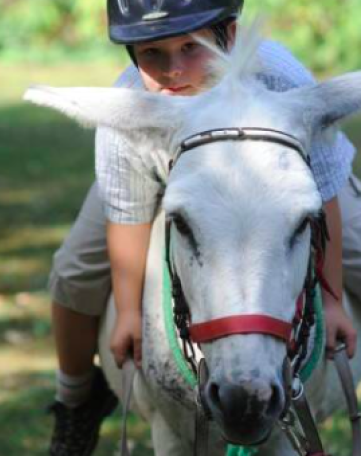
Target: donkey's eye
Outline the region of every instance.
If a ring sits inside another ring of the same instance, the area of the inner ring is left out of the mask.
[[[306,217],[299,225],[295,231],[294,235],[297,236],[299,236],[304,233],[304,232],[309,224],[310,220],[309,217]]]
[[[305,232],[309,224],[310,220],[310,218],[309,217],[305,217],[298,226],[294,232],[290,239],[290,248],[292,248],[295,244],[300,236]]]
[[[192,249],[193,253],[198,260],[199,264],[201,264],[199,246],[192,229],[189,225],[187,221],[183,216],[178,213],[169,214],[169,218],[174,224],[176,229],[180,235],[184,237],[189,244]]]
[[[188,237],[192,237],[193,235],[192,231],[188,224],[182,216],[178,214],[173,214],[171,217],[173,222],[175,225],[177,229],[180,234]]]

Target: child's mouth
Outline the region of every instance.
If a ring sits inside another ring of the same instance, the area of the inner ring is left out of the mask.
[[[172,93],[176,94],[184,91],[190,88],[190,86],[188,85],[184,86],[174,87],[167,87],[163,89],[163,91]]]

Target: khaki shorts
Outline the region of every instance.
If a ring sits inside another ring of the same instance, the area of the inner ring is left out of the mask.
[[[102,314],[107,302],[111,288],[110,266],[108,257],[106,241],[106,222],[96,184],[94,184],[89,191],[79,215],[68,236],[53,258],[53,265],[49,280],[49,289],[54,302],[77,312],[94,316],[98,316]]]
[[[106,223],[95,183],[89,192],[79,215],[67,238],[54,256],[53,267],[50,277],[49,286],[53,301],[77,312],[89,315],[97,316],[102,314],[107,302],[111,287],[110,267],[108,258],[106,242]],[[343,248],[344,256],[343,260],[344,280],[345,287],[354,294],[361,297],[361,182],[353,175],[339,194],[343,223]]]

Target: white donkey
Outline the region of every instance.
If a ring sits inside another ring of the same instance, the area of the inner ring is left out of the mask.
[[[135,376],[134,395],[136,407],[151,423],[156,456],[181,456],[193,454],[195,393],[183,376],[175,359],[164,320],[163,283],[164,215],[173,221],[171,259],[190,309],[192,324],[238,315],[261,314],[291,323],[295,310],[295,303],[304,286],[310,249],[310,226],[303,222],[318,213],[322,204],[315,180],[301,153],[313,154],[310,146],[315,135],[330,135],[333,124],[361,108],[361,72],[346,75],[320,84],[279,93],[269,91],[256,76],[249,63],[254,50],[243,45],[237,44],[231,57],[217,55],[215,68],[220,80],[210,90],[193,97],[170,97],[126,89],[105,89],[89,88],[57,89],[36,86],[28,91],[26,98],[36,103],[58,109],[85,125],[111,127],[122,132],[140,155],[151,163],[155,156],[166,168],[183,140],[206,130],[214,130],[211,142],[195,139],[190,142],[193,149],[180,156],[169,176],[162,208],[154,224],[148,263],[144,299],[143,369]],[[282,371],[287,345],[278,338],[265,334],[234,334],[200,344],[210,373],[204,389],[204,400],[216,421],[212,426],[210,456],[224,455],[225,447],[221,435],[249,444],[263,441],[277,422],[285,405],[286,396]],[[307,383],[307,390],[313,411],[318,420],[324,419],[344,403],[332,363],[322,360]],[[114,317],[114,306],[110,304],[101,337],[101,358],[107,376],[115,390],[121,394],[121,376],[113,361],[108,348]],[[295,456],[295,452],[284,435],[276,429],[267,441],[259,445],[258,456]],[[344,302],[360,334],[361,310],[345,293]],[[243,140],[229,137],[220,141],[218,129],[243,129]],[[361,374],[361,337],[352,366],[355,379],[359,381]],[[245,131],[253,133],[246,138]]]

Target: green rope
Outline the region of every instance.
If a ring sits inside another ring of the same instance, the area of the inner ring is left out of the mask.
[[[195,388],[197,384],[197,380],[195,375],[184,358],[182,350],[180,349],[173,319],[173,315],[172,298],[170,278],[167,263],[163,267],[163,309],[164,313],[167,338],[178,370],[186,382],[193,388]]]
[[[255,448],[247,447],[239,447],[232,445],[228,445],[227,449],[226,456],[252,456],[257,454],[258,452],[259,451]]]
[[[304,383],[308,380],[317,366],[324,352],[325,332],[325,324],[324,319],[322,299],[320,287],[318,285],[316,289],[315,306],[315,317],[316,321],[315,330],[315,337],[313,349],[311,354],[307,362],[303,367],[300,372],[300,380]]]

